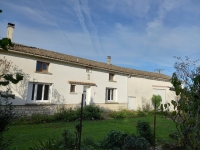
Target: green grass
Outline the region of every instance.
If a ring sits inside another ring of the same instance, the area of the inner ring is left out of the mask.
[[[11,146],[11,150],[15,147],[16,147],[20,150],[26,150],[35,143],[37,144],[39,139],[43,140],[55,137],[57,138],[61,137],[61,135],[64,129],[67,129],[74,130],[74,122],[62,122],[58,123],[48,123],[44,124],[28,125],[19,125],[10,127],[9,131],[6,134],[7,138],[13,136],[13,142]],[[82,134],[83,138],[86,137],[91,137],[95,139],[96,140],[102,140],[109,131],[114,129],[115,130],[119,130],[124,132],[135,133],[136,133],[136,124],[138,120],[141,120],[149,122],[151,126],[153,132],[153,116],[148,116],[146,117],[135,118],[119,119],[102,120],[96,121],[84,121],[83,124],[83,129]],[[169,140],[168,134],[175,130],[175,126],[173,122],[169,119],[163,118],[157,116],[157,130],[156,132],[158,137],[163,139],[165,140]]]

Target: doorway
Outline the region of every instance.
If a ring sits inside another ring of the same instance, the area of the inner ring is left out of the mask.
[[[85,107],[85,106],[90,104],[90,86],[83,86],[83,92],[84,96],[83,101],[83,107]]]
[[[136,103],[136,98],[131,96],[129,96],[128,99],[128,106],[127,106],[129,110],[134,110]]]

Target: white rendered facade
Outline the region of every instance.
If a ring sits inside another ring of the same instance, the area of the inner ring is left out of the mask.
[[[24,80],[15,85],[11,84],[11,88],[17,99],[13,100],[13,105],[46,104],[66,104],[73,105],[81,103],[82,93],[86,94],[85,103],[83,103],[87,105],[92,104],[98,105],[103,104],[127,104],[127,76],[106,70],[102,70],[94,68],[88,68],[83,66],[77,65],[55,60],[18,53],[9,51],[5,51],[1,50],[0,59],[6,58],[7,60],[11,61],[13,65],[10,70],[12,72],[21,72],[24,76]],[[48,72],[40,72],[36,71],[36,67],[37,61],[42,62],[48,63]],[[109,73],[115,74],[114,75],[113,81],[109,81]],[[72,84],[75,88],[73,92],[69,92]],[[112,94],[110,90],[109,93],[107,89],[113,89]],[[70,85],[70,81],[75,82]],[[106,107],[109,108],[109,106]]]

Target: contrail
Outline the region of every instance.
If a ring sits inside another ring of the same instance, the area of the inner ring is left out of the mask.
[[[67,40],[70,45],[75,52],[75,48],[74,47],[66,35],[61,29],[57,23],[57,22],[54,21],[52,17],[48,12],[46,8],[44,7],[43,3],[39,0],[39,1],[43,8],[51,18],[55,23],[58,29],[64,36]]]

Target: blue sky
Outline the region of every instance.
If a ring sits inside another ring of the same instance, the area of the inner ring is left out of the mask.
[[[102,62],[106,62],[107,56],[111,56],[111,63],[114,65],[153,72],[157,69],[165,69],[161,72],[171,76],[174,70],[173,65],[176,61],[175,56],[183,57],[187,56],[194,60],[200,58],[200,0],[33,0],[0,0],[0,9],[4,10],[0,15],[0,37],[6,36],[8,22],[16,24],[13,37],[13,42],[45,49],[80,57]]]

